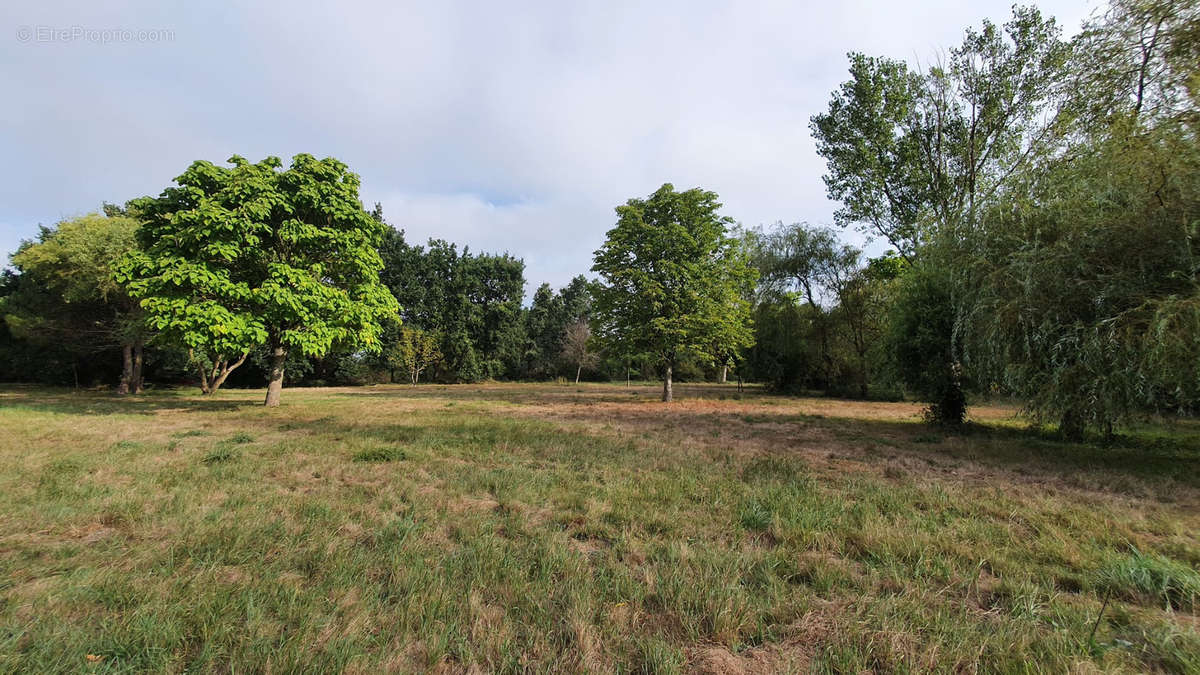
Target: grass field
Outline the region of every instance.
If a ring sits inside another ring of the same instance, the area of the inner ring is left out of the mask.
[[[654,385],[514,385],[286,389],[282,408],[262,409],[260,391],[223,391],[209,400],[186,390],[119,399],[103,394],[17,387],[0,387],[0,672],[752,672],[1143,672],[1200,672],[1200,426],[1145,429],[1106,447],[1069,445],[1024,428],[1008,408],[979,407],[970,433],[952,436],[921,425],[916,405],[773,397],[728,386],[679,385],[676,404],[660,404]],[[1106,595],[1111,597],[1093,639],[1089,637]]]

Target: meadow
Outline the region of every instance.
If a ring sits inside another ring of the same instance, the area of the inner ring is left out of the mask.
[[[1200,424],[1150,425],[1106,443],[1070,444],[1029,426],[1008,405],[975,406],[967,432],[952,435],[921,423],[917,404],[778,397],[729,385],[678,385],[676,403],[660,404],[656,384],[487,384],[288,389],[279,408],[263,408],[261,391],[227,390],[206,398],[184,389],[121,399],[102,393],[5,385],[0,395],[0,672],[712,672],[1200,672]]]

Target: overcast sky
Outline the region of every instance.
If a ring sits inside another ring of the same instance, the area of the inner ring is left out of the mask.
[[[846,75],[847,50],[922,61],[960,40],[964,27],[1009,16],[1009,0],[888,2],[667,2],[339,2],[320,7],[301,2],[148,2],[7,0],[0,9],[0,82],[7,99],[0,112],[0,251],[6,256],[41,224],[100,209],[100,203],[159,193],[196,158],[222,162],[235,153],[251,159],[307,153],[340,158],[363,178],[363,203],[382,202],[387,219],[418,243],[436,237],[525,259],[529,292],[544,280],[558,286],[591,266],[591,256],[614,221],[613,206],[672,181],[677,188],[700,186],[720,193],[726,214],[747,225],[798,221],[829,223],[835,206],[826,199],[808,122]],[[1095,0],[1048,0],[1038,5],[1072,32],[1096,6]]]

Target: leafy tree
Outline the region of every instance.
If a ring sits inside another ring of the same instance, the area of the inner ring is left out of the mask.
[[[437,336],[409,326],[401,326],[397,341],[388,346],[385,351],[386,361],[390,369],[400,369],[404,370],[411,384],[416,385],[419,381],[421,373],[442,359],[438,344]]]
[[[906,365],[897,372],[915,377],[906,383],[935,397],[931,411],[948,414],[945,422],[957,423],[963,416],[951,399],[963,398],[957,387],[962,369],[956,336],[950,332],[934,340],[927,334],[931,325],[954,330],[962,303],[934,310],[929,303],[937,299],[959,303],[964,279],[946,279],[932,267],[948,263],[947,275],[967,272],[956,255],[926,255],[926,251],[941,245],[953,248],[972,235],[983,213],[1033,167],[1057,150],[1066,119],[1058,114],[1070,85],[1065,65],[1071,51],[1052,19],[1044,19],[1035,8],[1014,7],[1012,20],[1000,27],[985,20],[980,30],[968,30],[961,45],[950,50],[948,59],[918,73],[902,62],[851,54],[851,79],[835,92],[826,113],[813,117],[811,126],[821,155],[827,159],[829,196],[843,203],[835,217],[842,226],[856,224],[868,233],[885,237],[905,261],[919,264],[922,270],[896,299],[933,312],[938,319],[920,327],[921,338],[908,346],[898,344],[905,334],[891,330],[892,347],[912,358],[927,357],[936,361]],[[916,318],[904,310],[893,314],[898,320]],[[928,374],[937,374],[934,388]]]
[[[591,298],[589,284],[584,276],[580,275],[571,280],[569,284],[555,293],[548,284],[544,284],[536,290],[529,309],[525,315],[525,329],[527,340],[525,375],[536,378],[546,378],[558,374],[562,365],[565,342],[570,329],[580,322],[587,323],[590,313]],[[567,365],[577,364],[575,360],[567,359]]]
[[[828,391],[832,386],[836,373],[832,343],[833,326],[822,303],[822,296],[831,290],[825,286],[839,260],[851,249],[841,246],[835,233],[827,228],[814,228],[804,223],[795,223],[787,226],[778,223],[771,232],[763,234],[763,245],[759,256],[760,274],[766,288],[771,289],[773,300],[795,292],[806,301],[810,309],[806,314],[817,339],[820,362],[819,386]]]
[[[635,198],[616,208],[618,224],[607,233],[607,241],[596,253],[593,270],[601,275],[602,283],[596,290],[594,309],[598,336],[616,352],[624,355],[650,354],[664,372],[663,401],[672,401],[672,373],[682,354],[689,351],[711,356],[713,344],[740,350],[754,342],[750,324],[750,304],[744,297],[746,288],[754,283],[755,273],[727,233],[732,220],[717,213],[720,207],[717,194],[697,188],[679,192],[669,183],[645,199]]]
[[[286,170],[274,156],[255,164],[235,155],[227,168],[202,161],[194,162],[160,197],[136,202],[147,220],[137,234],[143,250],[125,258],[119,275],[133,297],[139,298],[150,325],[198,356],[203,391],[212,393],[257,345],[265,344],[272,357],[265,405],[278,406],[287,354],[294,349],[308,356],[321,356],[337,345],[350,345],[369,350],[380,349],[381,322],[396,315],[398,304],[378,279],[382,264],[377,249],[385,226],[364,211],[358,195],[359,180],[342,162],[299,154]]]
[[[523,372],[528,360],[525,313],[522,307],[524,291],[524,262],[508,255],[473,254],[467,248],[459,252],[456,245],[440,240],[430,240],[427,247],[405,243],[402,232],[388,227],[379,248],[385,264],[380,278],[404,306],[403,317],[405,323],[438,334],[444,358],[437,366],[434,374],[440,379],[454,381],[475,381],[490,377],[515,376]]]
[[[1074,114],[1075,128],[1084,134],[1110,128],[1122,118],[1133,117],[1145,123],[1185,122],[1193,126],[1200,121],[1200,75],[1196,65],[1200,60],[1200,4],[1175,0],[1113,0],[1105,13],[1088,22],[1075,40],[1069,109]]]
[[[136,247],[135,235],[139,222],[126,215],[105,216],[90,214],[61,222],[53,228],[43,228],[37,241],[25,242],[12,257],[13,264],[20,272],[19,290],[5,301],[6,322],[17,334],[42,345],[67,346],[69,351],[79,355],[96,354],[119,345],[122,357],[121,375],[117,390],[120,395],[142,391],[143,348],[146,337],[137,306],[114,279],[113,264]]]
[[[954,283],[945,266],[936,264],[920,265],[909,268],[900,278],[883,338],[891,369],[898,380],[930,403],[925,416],[930,422],[952,426],[962,425],[966,414],[966,402],[963,373],[955,338],[958,333],[958,317]]]

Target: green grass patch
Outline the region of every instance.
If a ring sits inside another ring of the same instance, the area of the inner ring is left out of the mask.
[[[352,456],[352,461],[357,462],[387,462],[402,461],[407,459],[407,453],[402,447],[377,447],[365,449],[355,452]]]
[[[766,396],[749,386],[740,402],[718,402],[725,389],[682,383],[671,406],[657,402],[657,384],[521,385],[287,389],[287,407],[265,412],[260,392],[229,390],[214,398],[169,391],[124,398],[28,387],[0,388],[0,570],[0,672],[1198,672],[1197,622],[1200,555],[1200,450],[1161,438],[1194,433],[1193,427],[1138,430],[1154,443],[1065,444],[1010,426],[987,426],[914,444],[916,406]],[[1111,596],[1093,641],[1088,640],[1106,594]]]

